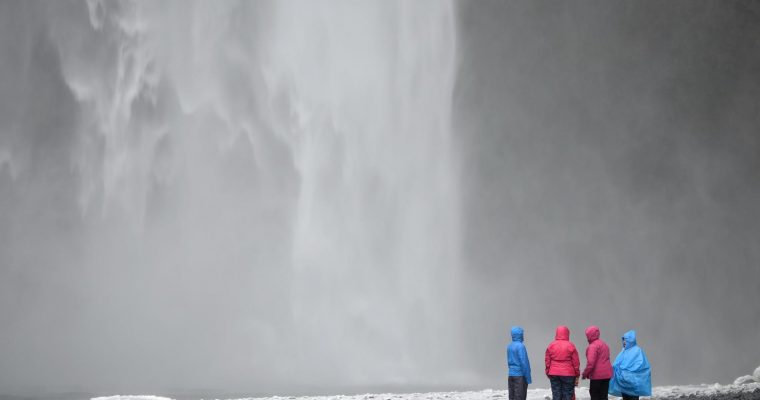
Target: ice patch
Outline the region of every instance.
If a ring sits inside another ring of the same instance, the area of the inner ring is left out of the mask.
[[[247,398],[233,399],[237,400],[505,400],[509,399],[507,390],[486,390],[482,391],[398,394],[370,394],[351,396],[325,396],[291,397]],[[754,382],[746,385],[728,385],[712,384],[677,386],[663,386],[653,388],[652,398],[663,399],[674,399],[692,396],[700,397],[705,396],[732,395],[760,390],[760,383]],[[527,400],[551,400],[552,396],[549,389],[538,388],[528,390]],[[590,399],[588,387],[576,387],[575,393],[577,400]],[[612,399],[620,399],[614,396],[608,396]],[[119,400],[134,400],[125,398]]]
[[[746,392],[752,392],[756,390],[760,390],[760,383],[756,382],[745,384],[741,384],[723,385],[717,384],[708,385],[670,386],[657,387],[653,389],[653,398],[677,398],[687,396],[695,396],[700,397],[733,395]]]
[[[487,389],[482,391],[456,392],[441,392],[398,394],[370,394],[346,396],[345,395],[327,396],[287,397],[249,398],[229,399],[232,400],[508,400],[508,391]],[[540,389],[529,389],[527,395],[527,400],[551,400],[551,390],[539,388]],[[576,388],[576,399],[590,399],[587,387]]]
[[[749,375],[744,375],[746,376],[739,377],[735,380],[733,384],[736,385],[742,385],[756,382],[755,378],[753,376]]]
[[[157,396],[149,395],[117,395],[113,396],[109,396],[92,398],[91,400],[174,400],[169,398]]]
[[[735,380],[733,384],[736,385],[743,385],[760,382],[760,366],[754,370],[753,375],[747,375],[739,377]]]

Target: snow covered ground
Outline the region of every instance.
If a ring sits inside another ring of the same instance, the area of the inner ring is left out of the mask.
[[[509,398],[506,390],[485,390],[474,392],[450,392],[428,393],[398,394],[372,394],[348,396],[279,397],[235,399],[239,400],[505,400]],[[665,399],[673,399],[690,396],[694,398],[722,398],[744,393],[750,394],[755,392],[760,399],[760,383],[755,382],[747,385],[721,385],[717,384],[709,385],[671,386],[655,387],[652,398]],[[92,400],[174,400],[166,397],[150,396],[109,396],[93,398]],[[551,399],[551,391],[547,389],[530,389],[528,393],[528,400],[544,400]],[[589,399],[588,387],[581,387],[576,390],[576,396],[578,400]],[[610,395],[610,399],[616,398]]]
[[[661,399],[678,399],[682,398],[697,399],[739,399],[743,400],[760,399],[760,366],[752,374],[738,378],[731,385],[710,384],[654,387],[652,398]],[[473,392],[446,392],[399,394],[371,394],[344,396],[345,395],[327,396],[284,397],[277,396],[262,398],[247,398],[234,400],[508,400],[508,394],[506,390],[484,390]],[[98,397],[91,400],[174,400],[166,397],[150,396],[130,396],[120,395],[118,396]],[[551,394],[550,389],[539,389],[528,390],[528,400],[551,400]],[[588,387],[581,387],[575,390],[577,400],[590,399]],[[609,399],[617,399],[611,395]]]

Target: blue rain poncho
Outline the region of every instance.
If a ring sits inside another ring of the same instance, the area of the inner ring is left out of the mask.
[[[631,396],[651,396],[651,374],[650,365],[644,352],[636,343],[636,332],[632,330],[621,336],[626,346],[617,357],[613,364],[613,376],[609,384],[609,394],[620,396],[624,394]]]

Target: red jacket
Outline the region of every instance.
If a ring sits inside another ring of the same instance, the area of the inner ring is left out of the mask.
[[[578,353],[574,344],[569,341],[569,329],[565,326],[559,326],[556,330],[555,340],[547,347],[545,354],[545,371],[547,375],[562,376],[574,376],[576,377],[580,375],[580,366]]]
[[[585,331],[589,344],[586,350],[587,365],[582,374],[583,379],[590,379],[595,380],[606,379],[610,379],[614,373],[610,361],[610,351],[608,345],[600,339],[600,331],[598,327],[594,326],[589,326]]]

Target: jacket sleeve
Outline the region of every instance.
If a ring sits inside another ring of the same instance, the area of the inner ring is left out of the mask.
[[[527,384],[531,384],[532,382],[530,363],[526,347],[522,346],[520,353],[520,364]]]
[[[586,352],[587,364],[583,372],[582,377],[585,379],[590,378],[590,376],[594,370],[596,366],[598,355],[598,348],[590,346],[587,346]]]
[[[548,375],[549,373],[550,368],[551,364],[550,349],[548,346],[545,353],[545,374]]]
[[[577,349],[574,349],[572,353],[572,362],[575,373],[575,375],[577,378],[580,374],[580,364]]]

